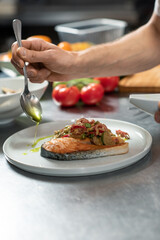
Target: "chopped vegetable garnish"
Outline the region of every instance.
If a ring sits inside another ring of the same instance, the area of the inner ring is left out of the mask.
[[[113,134],[110,129],[108,129],[106,125],[98,121],[85,119],[86,118],[81,118],[71,125],[66,126],[62,129],[54,132],[54,139],[56,138],[67,137],[78,138],[83,140],[85,139],[89,139],[92,144],[99,145],[106,145],[110,146],[111,145],[115,145],[123,142],[127,139],[129,139],[129,134],[120,130],[116,131],[116,134],[118,135]]]

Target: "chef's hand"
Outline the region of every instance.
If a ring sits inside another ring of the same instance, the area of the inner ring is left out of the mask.
[[[40,39],[35,39],[31,38],[26,40],[22,40],[22,47],[19,48],[16,41],[12,46],[12,57],[11,61],[20,74],[23,74],[23,70],[24,62],[28,62],[27,71],[28,76],[31,82],[43,82],[44,80],[48,80],[52,82],[55,81],[64,81],[72,79],[78,76],[78,71],[75,66],[77,53],[75,52],[64,51],[55,45]]]
[[[158,108],[156,112],[155,113],[154,118],[157,123],[160,123],[160,101],[158,104]]]

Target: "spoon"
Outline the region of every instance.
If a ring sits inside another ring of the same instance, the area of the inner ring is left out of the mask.
[[[29,91],[28,86],[28,80],[26,68],[26,63],[25,61],[23,69],[24,75],[25,85],[24,90],[21,94],[20,99],[20,103],[23,110],[28,117],[32,119],[31,120],[37,123],[38,123],[41,121],[42,117],[42,109],[38,98]],[[20,20],[16,19],[14,19],[13,22],[13,28],[16,39],[18,43],[19,47],[22,47],[21,39],[21,35],[22,25]]]

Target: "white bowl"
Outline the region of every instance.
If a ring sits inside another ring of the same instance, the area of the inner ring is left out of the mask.
[[[5,53],[1,53],[0,56],[0,70],[5,73],[9,76],[11,77],[15,77],[20,75],[18,71],[16,69],[12,64],[10,60],[7,56],[7,52],[3,52]]]
[[[23,112],[21,108],[19,98],[20,100],[20,95],[24,88],[24,77],[22,76],[18,76],[20,77],[16,77],[10,78],[12,77],[4,78],[0,78],[0,124],[5,124],[10,122],[20,115]],[[44,82],[39,84],[37,83],[33,83],[29,82],[29,90],[33,93],[40,99],[44,93],[47,88],[48,84],[48,81],[44,81]],[[6,94],[2,93],[2,88],[4,87],[9,88],[15,90],[21,90],[17,93],[9,94]]]

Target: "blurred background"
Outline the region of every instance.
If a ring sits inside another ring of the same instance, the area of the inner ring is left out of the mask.
[[[55,25],[60,24],[71,22],[75,21],[84,20],[95,18],[109,18],[121,20],[125,20],[128,24],[128,31],[131,31],[140,26],[144,24],[150,17],[152,13],[154,5],[154,0],[0,0],[0,52],[8,51],[11,45],[15,40],[13,33],[12,26],[12,21],[14,18],[18,18],[22,20],[23,26],[22,37],[26,38],[33,35],[41,35],[39,34],[47,35],[51,38],[53,43],[57,44],[59,41],[58,35],[54,29]]]

